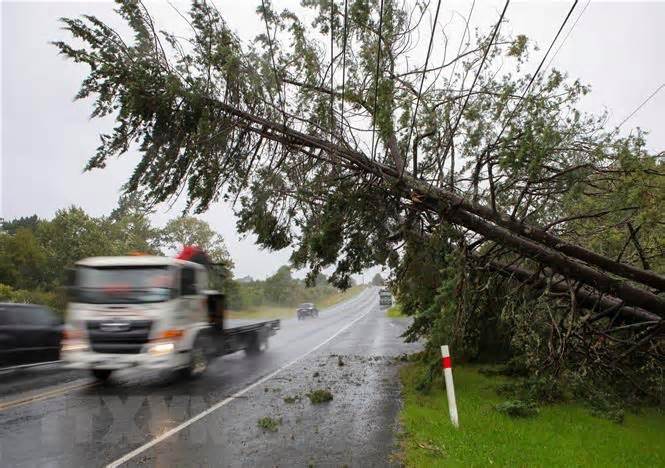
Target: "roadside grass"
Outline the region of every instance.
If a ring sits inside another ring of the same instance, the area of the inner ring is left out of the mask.
[[[269,417],[264,417],[259,419],[257,423],[258,427],[265,431],[276,432],[278,428],[282,423],[282,419],[276,419]]]
[[[319,404],[327,402],[333,400],[333,395],[329,390],[323,389],[314,390],[307,394],[307,396],[310,400],[312,404]]]
[[[353,286],[345,291],[340,291],[335,293],[320,300],[315,302],[316,306],[320,309],[324,309],[332,306],[349,299],[361,293],[367,286],[365,285],[357,285]]]
[[[286,319],[296,317],[296,307],[266,306],[259,306],[250,310],[226,310],[226,318],[233,319],[253,320]],[[359,285],[351,288],[343,292],[337,292],[316,302],[318,309],[324,309],[351,298],[357,295],[367,287],[363,285]]]
[[[289,307],[260,306],[250,310],[230,310],[226,311],[226,317],[230,319],[283,319],[295,317],[296,313],[295,308]]]
[[[401,436],[402,452],[396,455],[407,467],[480,466],[626,466],[665,466],[665,414],[655,409],[644,409],[638,414],[628,413],[622,425],[590,415],[589,409],[577,403],[565,403],[541,407],[537,416],[528,418],[512,418],[495,410],[494,406],[506,400],[496,394],[496,387],[509,380],[501,377],[488,377],[478,372],[478,368],[473,366],[458,367],[453,370],[460,423],[460,427],[457,431],[450,422],[446,395],[440,379],[428,394],[417,392],[416,387],[426,368],[420,363],[410,363],[400,370],[404,403],[400,418],[404,432]]]
[[[392,318],[398,318],[407,317],[402,312],[401,308],[399,304],[394,304],[393,306],[388,309],[386,313],[387,317]]]

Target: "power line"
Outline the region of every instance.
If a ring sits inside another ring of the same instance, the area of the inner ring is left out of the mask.
[[[491,49],[496,35],[507,10],[510,0],[507,0],[504,6],[503,10],[495,27],[487,47],[484,52],[482,60],[468,93],[467,94],[461,110],[458,114],[455,124],[452,128],[449,141],[444,151],[443,157],[444,161],[453,143],[455,133],[460,122],[464,111],[467,105],[476,83],[480,75],[490,49]]]
[[[460,40],[457,53],[457,57],[460,57],[462,47],[464,43],[464,39],[468,31],[469,22],[470,22],[472,14],[474,10],[476,0],[473,0],[467,19],[465,23],[465,28]],[[451,83],[459,60],[455,60],[448,82]],[[445,65],[445,59],[444,62]]]
[[[544,63],[571,15],[579,0],[575,0],[574,2],[551,43],[534,73],[519,99],[517,105],[515,106],[506,120],[494,143],[495,146],[502,136],[505,130],[524,100],[531,86],[534,82],[540,71]]]
[[[344,5],[344,20],[343,43],[343,48],[342,53],[343,57],[342,62],[342,84],[341,107],[340,132],[340,139],[343,135],[344,115],[345,85],[346,75],[346,52],[348,31],[347,27],[348,9],[348,0],[345,0]]]
[[[266,34],[268,41],[273,71],[275,78],[275,84],[277,88],[283,120],[283,124],[286,122],[286,118],[284,106],[284,101],[281,93],[281,89],[279,83],[279,78],[276,67],[274,57],[272,40],[270,35],[267,17],[267,11],[266,7],[265,0],[262,0],[263,14],[266,30]]]
[[[334,17],[334,0],[330,0],[330,48],[331,46],[330,55],[330,68],[331,72],[330,77],[330,91],[331,89],[330,98],[330,139],[331,145],[333,144],[334,128]]]
[[[437,23],[441,4],[441,0],[438,0],[438,2],[431,34],[425,63],[424,66],[420,85],[415,107],[407,141],[406,150],[408,155],[412,133],[414,128],[419,105],[422,93],[423,86],[427,68],[431,52]],[[417,160],[414,153],[413,166],[413,176],[417,178]]]
[[[633,111],[625,118],[622,121],[617,127],[618,128],[619,128],[627,121],[631,118],[649,101],[663,88],[665,87],[665,83],[661,85],[653,92]]]
[[[592,0],[588,0],[585,6],[571,27],[551,58],[545,67],[545,70],[547,70],[567,40],[570,35],[589,5]]]
[[[374,145],[375,139],[375,132],[377,112],[378,83],[379,70],[380,66],[381,48],[382,30],[383,16],[383,12],[384,0],[380,1],[379,23],[378,38],[377,57],[377,61],[375,75],[375,88],[374,103],[372,111],[373,111],[372,139],[371,151],[372,161],[375,157],[375,149]]]

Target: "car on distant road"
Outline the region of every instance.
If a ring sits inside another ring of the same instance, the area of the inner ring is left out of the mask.
[[[306,318],[310,318],[310,317],[314,318],[318,317],[319,313],[318,309],[316,307],[313,303],[303,303],[298,307],[297,312],[297,316],[298,320],[302,320]]]
[[[30,304],[0,303],[0,367],[39,363],[59,360],[60,348],[63,328],[61,319],[57,317],[55,313],[45,306]]]

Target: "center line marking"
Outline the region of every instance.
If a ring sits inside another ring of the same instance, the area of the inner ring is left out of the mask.
[[[92,387],[98,385],[98,383],[93,381],[94,382],[88,382],[80,383],[59,387],[48,391],[23,398],[11,401],[0,403],[0,412],[30,403],[42,401],[53,397],[63,395],[71,391],[88,387]]]
[[[245,388],[228,397],[188,420],[173,428],[154,439],[132,451],[120,458],[108,464],[106,468],[115,468],[127,462],[139,454],[154,446],[198,421],[237,398],[274,377],[328,343],[336,337],[348,329],[354,324],[369,314],[374,309],[369,307],[369,310],[356,318],[340,329],[331,336],[313,348],[264,377]]]

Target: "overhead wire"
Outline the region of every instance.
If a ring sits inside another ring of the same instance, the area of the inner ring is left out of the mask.
[[[494,143],[495,146],[500,139],[508,125],[515,115],[525,98],[531,86],[534,82],[540,71],[545,61],[574,10],[579,0],[575,0],[563,21],[555,36],[539,64],[535,72],[531,77],[527,85],[524,89],[517,103],[504,123],[501,130]]]
[[[419,89],[417,96],[415,108],[413,112],[412,120],[408,136],[406,149],[408,155],[412,135],[416,120],[420,99],[421,99],[423,86],[432,49],[433,42],[441,4],[441,0],[438,1],[428,47],[427,54],[424,66]],[[413,164],[413,176],[417,178],[417,159],[414,153]]]
[[[617,127],[617,129],[619,128],[627,121],[631,118],[655,96],[659,91],[665,87],[665,83],[663,83],[644,100],[641,104],[626,117],[625,117]]]
[[[265,24],[267,40],[268,40],[269,50],[271,58],[272,67],[275,78],[275,84],[277,88],[282,113],[283,125],[286,121],[286,116],[284,106],[284,101],[281,90],[279,82],[280,82],[278,73],[276,67],[274,56],[273,45],[271,36],[269,30],[267,15],[268,9],[267,11],[265,0],[262,0],[263,14]]]
[[[561,49],[576,26],[582,16],[590,4],[591,0],[587,0],[587,2],[585,6],[578,16],[573,24],[567,33],[548,62],[544,69],[547,70],[551,64],[558,54]]]
[[[335,125],[334,124],[334,0],[330,0],[330,71],[330,118],[330,139],[331,145],[333,144],[334,130]]]
[[[383,22],[383,14],[384,0],[380,0],[379,23],[377,47],[377,59],[375,75],[375,90],[373,107],[372,111],[373,113],[372,134],[371,155],[371,159],[375,160],[375,139],[376,127],[377,109],[378,87],[378,81],[380,65],[381,51],[382,28]]]
[[[344,26],[343,35],[342,58],[342,83],[341,106],[340,131],[340,139],[343,135],[344,115],[345,88],[346,80],[346,54],[348,31],[347,25],[348,11],[348,0],[345,0],[344,5]]]
[[[507,0],[505,4],[502,12],[490,38],[488,45],[483,54],[483,57],[476,73],[474,79],[460,111],[457,116],[455,123],[451,130],[450,137],[443,154],[444,161],[454,141],[454,137],[466,107],[473,92],[473,90],[482,70],[488,54],[491,49],[499,28],[502,22],[509,4],[511,0]]]

